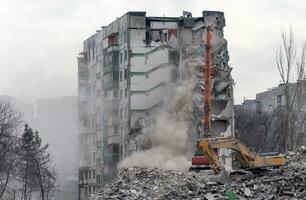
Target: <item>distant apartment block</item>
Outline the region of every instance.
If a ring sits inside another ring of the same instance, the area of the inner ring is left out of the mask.
[[[79,114],[79,188],[80,200],[99,190],[103,183],[111,180],[115,174],[117,163],[123,158],[140,149],[137,142],[130,137],[133,131],[154,119],[170,89],[171,85],[181,78],[182,70],[181,66],[188,66],[193,70],[199,61],[203,61],[204,49],[203,45],[204,29],[209,25],[214,27],[212,44],[213,54],[213,66],[217,70],[214,81],[213,105],[213,127],[214,131],[231,135],[233,131],[232,108],[233,103],[231,69],[228,65],[227,44],[223,36],[223,28],[225,24],[223,12],[203,11],[203,15],[199,17],[192,17],[191,13],[186,12],[180,17],[147,17],[145,12],[128,12],[107,26],[104,26],[93,35],[83,42],[83,51],[77,56],[78,64],[78,92]]]
[[[236,110],[241,110],[249,112],[254,112],[261,113],[263,112],[272,114],[276,110],[284,107],[286,103],[285,92],[285,86],[283,84],[263,92],[256,94],[256,99],[252,100],[248,99],[243,101],[242,105],[236,105]],[[298,83],[301,85],[297,88],[297,82],[293,83],[289,83],[289,92],[291,100],[295,99],[294,100],[293,109],[295,112],[304,113],[306,116],[306,80],[302,80]],[[304,135],[302,143],[306,143],[306,122],[305,120],[303,129]]]

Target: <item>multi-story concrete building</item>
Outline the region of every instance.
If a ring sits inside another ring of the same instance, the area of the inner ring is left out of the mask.
[[[232,80],[230,75],[231,69],[228,65],[227,43],[223,36],[223,28],[225,24],[223,12],[203,11],[203,15],[199,17],[193,17],[186,11],[182,17],[147,17],[145,12],[129,12],[108,25],[104,26],[93,35],[84,41],[82,51],[78,56],[79,125],[79,189],[81,199],[98,190],[102,182],[112,179],[116,171],[116,166],[119,160],[138,150],[137,142],[129,136],[147,123],[154,119],[172,85],[189,72],[201,68],[199,74],[203,73],[204,45],[203,39],[208,26],[212,26],[212,66],[214,70],[213,79],[212,114],[212,132],[225,135],[233,135],[233,109]],[[199,87],[201,92],[203,80],[199,80]],[[201,110],[199,115],[203,114],[202,104],[200,102]],[[200,93],[198,100],[202,102]]]
[[[272,112],[280,106],[284,106],[285,104],[285,87],[284,85],[280,85],[277,87],[275,87],[266,91],[256,94],[256,98],[257,110],[260,111],[267,112],[271,113]],[[297,83],[289,83],[289,87],[290,99],[295,102],[293,106],[297,109],[304,109],[306,110],[306,94],[305,90],[306,86],[306,81],[304,80],[303,80],[299,82],[299,87],[297,87]],[[298,108],[298,106],[303,106],[300,108]]]

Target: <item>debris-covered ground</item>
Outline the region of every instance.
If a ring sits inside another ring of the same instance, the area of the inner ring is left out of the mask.
[[[125,168],[120,170],[115,180],[111,183],[105,185],[100,193],[95,195],[91,199],[168,199],[191,199],[195,200],[206,199],[254,199],[258,200],[263,199],[306,199],[306,160],[305,155],[300,152],[296,154],[289,156],[289,164],[281,168],[267,172],[262,175],[254,177],[247,177],[232,179],[232,182],[222,183],[213,179],[214,176],[208,176],[206,172],[197,173],[185,171],[178,171],[142,168]]]

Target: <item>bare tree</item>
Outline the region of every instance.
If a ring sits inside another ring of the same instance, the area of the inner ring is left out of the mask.
[[[18,153],[18,144],[17,133],[20,126],[22,122],[22,117],[21,113],[17,112],[14,107],[14,105],[7,100],[1,98],[0,103],[0,199],[2,198],[7,189],[11,176],[15,173],[19,158]]]
[[[297,53],[293,33],[291,27],[288,35],[284,30],[281,34],[282,38],[282,45],[278,49],[276,53],[276,60],[277,68],[279,72],[281,80],[281,85],[284,91],[284,103],[283,107],[279,113],[279,121],[283,123],[279,123],[279,130],[281,137],[281,148],[282,152],[286,152],[288,149],[292,150],[294,146],[295,131],[296,121],[295,116],[296,112],[295,108],[297,99],[301,99],[301,95],[300,90],[301,90],[301,86],[300,82],[305,73],[305,46],[303,44],[299,63],[296,61],[296,57]],[[295,76],[293,67],[294,63],[297,63],[297,67],[296,69],[297,77],[293,77]],[[296,78],[297,78],[297,84],[291,84],[294,80]]]
[[[239,109],[235,109],[235,129],[239,138],[245,143],[249,146],[255,149],[259,152],[272,151],[276,148],[278,143],[278,139],[275,135],[274,125],[275,121],[273,119],[273,114],[265,113],[258,113],[254,111]],[[256,138],[256,140],[253,139]]]

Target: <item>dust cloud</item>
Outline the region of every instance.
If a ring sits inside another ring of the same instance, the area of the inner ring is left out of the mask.
[[[144,147],[142,151],[137,152],[126,158],[121,162],[119,163],[118,168],[139,166],[137,167],[156,168],[178,170],[187,170],[190,166],[190,158],[194,152],[195,144],[194,139],[195,131],[192,115],[193,111],[192,100],[193,96],[192,93],[194,86],[193,82],[190,80],[189,82],[185,82],[175,87],[172,90],[170,99],[166,99],[165,104],[157,116],[155,124],[143,133],[143,144],[149,144],[149,146]]]

